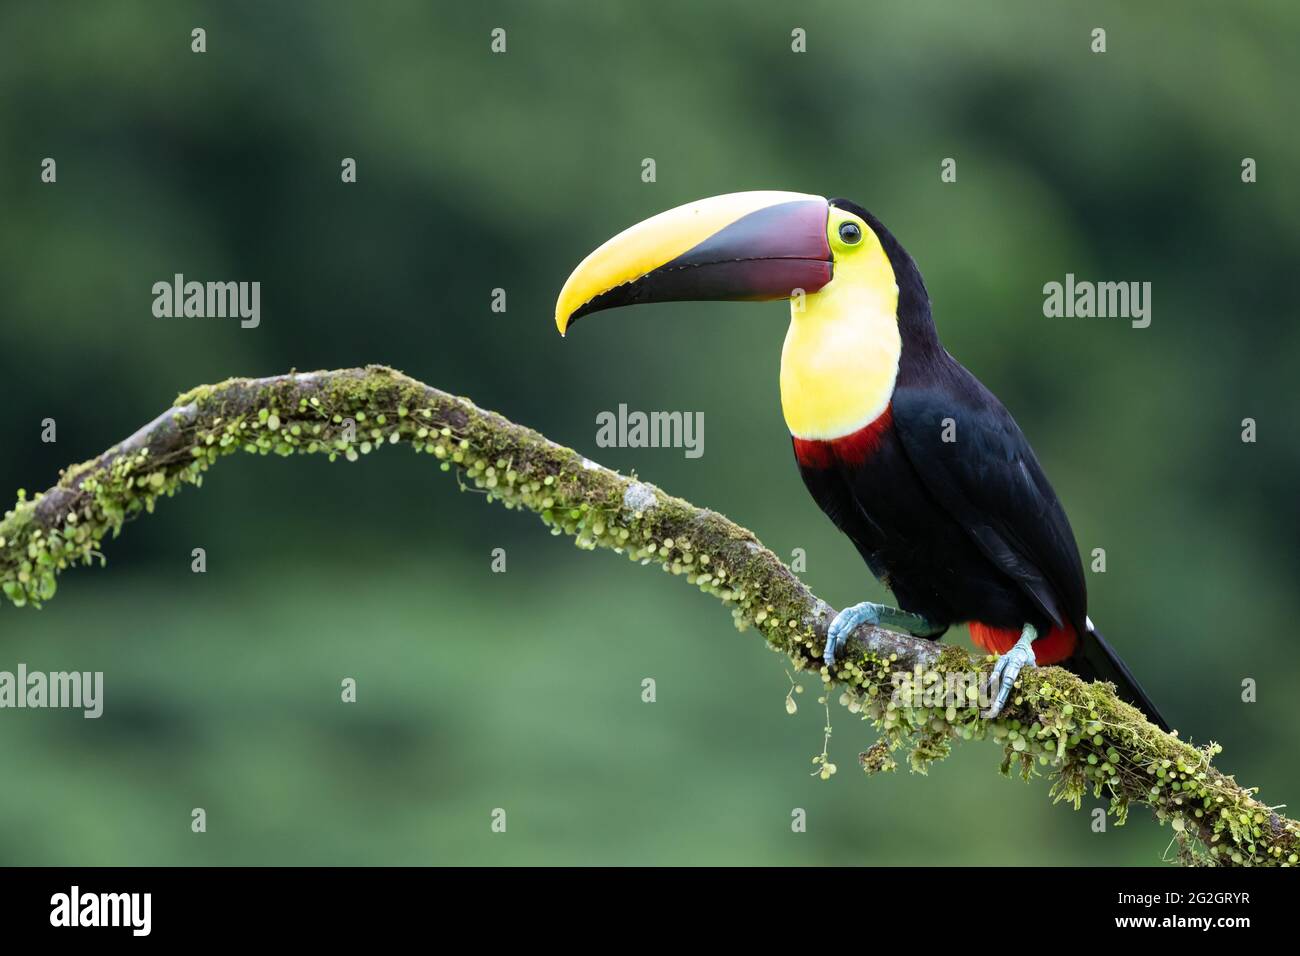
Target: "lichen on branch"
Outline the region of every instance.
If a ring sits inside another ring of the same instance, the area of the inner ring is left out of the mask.
[[[839,702],[880,730],[880,740],[859,758],[867,773],[894,769],[901,748],[913,770],[923,772],[958,740],[993,739],[1003,747],[1002,772],[1049,776],[1052,796],[1079,807],[1086,793],[1107,800],[1120,823],[1132,805],[1146,805],[1175,831],[1181,862],[1226,865],[1295,865],[1300,853],[1300,825],[1274,811],[1212,765],[1217,745],[1199,749],[1155,728],[1104,684],[1088,684],[1056,666],[1023,671],[1010,704],[996,721],[981,718],[975,692],[931,707],[895,694],[900,674],[918,674],[920,687],[938,687],[988,672],[988,659],[974,661],[966,651],[864,625],[853,634],[845,658],[828,670],[819,657],[833,612],[747,529],[632,477],[619,475],[521,425],[385,367],[371,367],[228,381],[192,390],[135,434],[92,460],[67,469],[53,488],[28,498],[23,491],[0,523],[0,587],[14,605],[38,606],[55,595],[57,575],[73,565],[102,561],[102,542],[185,485],[201,485],[205,472],[223,456],[240,452],[262,455],[318,454],[353,462],[388,444],[404,443],[506,508],[534,512],[557,535],[568,535],[583,549],[607,548],[640,563],[659,566],[727,604],[739,629],[753,628],[796,666],[841,689]]]

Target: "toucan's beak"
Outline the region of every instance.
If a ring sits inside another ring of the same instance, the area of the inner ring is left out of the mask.
[[[598,311],[631,304],[691,300],[759,300],[791,297],[796,291],[815,292],[832,280],[832,258],[827,236],[828,200],[803,193],[763,191],[728,194],[698,201],[661,213],[620,233],[595,250],[573,271],[558,297],[555,319],[561,335],[580,317]]]

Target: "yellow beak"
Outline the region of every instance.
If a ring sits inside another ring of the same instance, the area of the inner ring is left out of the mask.
[[[557,299],[555,321],[562,336],[579,317],[601,310],[627,305],[663,301],[788,298],[798,290],[810,293],[822,288],[832,277],[832,260],[827,234],[828,202],[822,197],[793,192],[757,191],[719,195],[665,211],[618,234],[587,256],[571,274]]]

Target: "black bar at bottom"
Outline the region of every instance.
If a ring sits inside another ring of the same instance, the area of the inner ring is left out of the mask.
[[[1259,929],[1281,931],[1293,922],[1297,881],[1287,871],[1168,869],[819,869],[807,870],[505,869],[37,868],[0,870],[0,921],[7,941],[34,936],[75,938],[78,945],[143,938],[211,943],[286,938],[336,943],[351,938],[373,942],[376,932],[489,932],[495,944],[513,933],[564,932],[583,935],[601,923],[635,934],[653,923],[655,933],[699,928],[702,921],[758,931],[769,916],[786,922],[825,912],[825,927],[851,937],[855,918],[926,927],[924,935],[983,931],[993,919],[1011,919],[1021,927],[1054,920],[1074,934],[1104,930],[1221,936]]]

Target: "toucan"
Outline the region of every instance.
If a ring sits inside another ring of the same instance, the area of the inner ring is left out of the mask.
[[[865,601],[839,611],[828,628],[824,659],[831,668],[853,629],[865,622],[936,640],[953,624],[966,623],[975,644],[998,656],[992,672],[989,718],[1002,712],[1017,676],[1025,666],[1059,664],[1084,678],[1105,680],[1163,730],[1169,726],[1122,660],[1088,618],[1084,572],[1071,526],[1028,441],[1004,405],[944,348],[937,335],[927,291],[916,263],[878,219],[857,203],[794,192],[754,191],[717,196],[674,208],[626,229],[590,253],[574,270],[557,298],[555,321],[562,336],[582,316],[618,307],[670,301],[790,299],[790,320],[780,363],[781,406],[802,480],[822,511],[851,540],[874,575],[893,593],[898,608]]]

